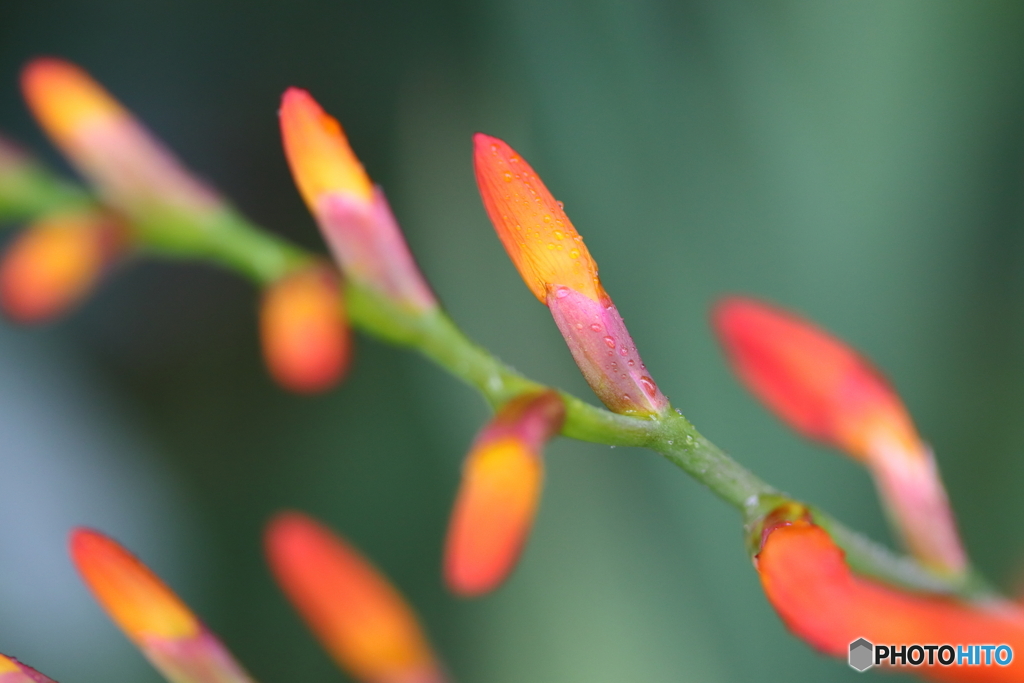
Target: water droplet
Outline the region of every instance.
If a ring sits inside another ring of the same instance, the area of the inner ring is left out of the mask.
[[[555,230],[553,234],[556,239],[560,240],[564,239],[564,235],[561,231],[557,230]]]
[[[564,203],[561,201],[556,201],[556,203],[560,209],[564,209]]]
[[[503,174],[506,182],[511,182],[513,178],[512,174],[510,172],[506,172]]]
[[[670,439],[671,440],[667,440],[667,444],[669,445],[673,445],[674,443],[674,441]]]
[[[642,376],[638,379],[641,386],[648,395],[653,398],[657,392],[657,388],[652,379],[646,376]]]
[[[619,352],[621,356],[625,357],[626,356],[628,352],[625,346],[619,348]]]
[[[499,148],[497,144],[492,144],[491,147],[492,153],[497,153],[499,150]]]
[[[565,298],[569,293],[569,288],[565,287],[560,287],[556,289],[555,294],[556,298]]]
[[[576,327],[577,330],[582,330],[583,328],[583,324],[581,323],[576,323],[575,327]]]
[[[544,215],[542,219],[545,222],[551,222],[551,217],[548,215]],[[556,232],[556,236],[557,238],[557,234]]]
[[[555,247],[554,243],[550,243],[546,245],[549,250],[554,250],[555,248]]]
[[[580,256],[580,252],[576,249],[572,249],[569,253],[570,257],[574,259],[578,258]]]
[[[605,336],[604,339],[605,344],[609,347],[609,348],[614,349],[616,344],[614,339],[610,336]]]
[[[630,359],[628,362],[629,367],[633,367],[635,364],[634,360]]]
[[[513,156],[508,160],[512,163],[517,163],[520,161],[519,157],[515,156]]]
[[[629,394],[623,394],[622,396],[623,400],[628,401],[632,400]]]
[[[621,379],[625,379],[627,378],[627,374],[624,373],[620,375]]]
[[[681,410],[677,408],[676,407],[675,411],[678,415],[682,416],[683,414]]]
[[[595,332],[601,332],[602,328],[600,324],[595,323],[591,325],[590,324],[590,329]]]

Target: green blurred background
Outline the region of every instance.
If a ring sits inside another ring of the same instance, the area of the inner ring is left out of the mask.
[[[1024,567],[1024,192],[1024,6],[1013,2],[761,2],[733,0],[423,1],[333,2],[0,0],[0,128],[66,169],[30,120],[16,89],[18,69],[30,57],[54,53],[82,64],[251,218],[309,247],[323,248],[287,173],[275,125],[278,97],[289,84],[306,87],[342,121],[372,176],[384,185],[426,273],[452,315],[475,338],[528,375],[590,396],[546,312],[519,281],[485,218],[472,179],[470,135],[478,129],[507,139],[537,168],[584,236],[658,383],[703,432],[778,487],[819,504],[881,541],[889,539],[869,480],[855,464],[796,439],[743,392],[727,370],[706,326],[707,307],[723,292],[755,293],[801,311],[863,349],[889,374],[936,449],[971,552],[991,578],[1012,587]],[[497,595],[471,603],[455,600],[440,586],[440,548],[462,456],[487,413],[478,397],[420,359],[363,337],[347,384],[322,398],[291,397],[272,385],[261,366],[255,331],[256,293],[231,275],[195,265],[140,262],[120,270],[80,311],[49,327],[22,329],[0,322],[0,647],[66,683],[158,680],[91,601],[65,559],[65,536],[72,524],[93,524],[126,542],[175,586],[263,682],[346,680],[317,648],[272,583],[260,555],[260,529],[272,512],[292,506],[317,515],[363,548],[408,595],[461,682],[854,681],[845,663],[823,658],[786,633],[764,599],[743,548],[737,514],[653,453],[557,440],[548,450],[549,477],[537,526],[516,575]]]

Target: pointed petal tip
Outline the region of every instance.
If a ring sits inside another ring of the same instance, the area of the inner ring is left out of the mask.
[[[84,69],[68,61],[53,57],[39,57],[26,64],[21,73],[21,83],[24,96],[33,113],[47,132],[59,140],[65,140],[83,127],[96,122],[125,116],[125,110]]]
[[[542,303],[546,303],[549,290],[557,286],[567,287],[597,301],[607,298],[598,278],[598,267],[565,212],[561,203],[557,201],[531,166],[504,141],[478,132],[474,137],[474,169],[478,187],[485,209],[506,251],[529,289]]]
[[[284,148],[293,177],[309,209],[315,214],[320,210],[319,205],[325,193],[339,193],[353,195],[368,206],[373,200],[373,186],[361,163],[355,155],[339,122],[325,111],[309,92],[301,88],[289,87],[283,95],[279,115]]]

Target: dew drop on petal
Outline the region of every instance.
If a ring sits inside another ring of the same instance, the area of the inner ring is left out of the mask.
[[[609,348],[614,349],[616,344],[614,339],[610,336],[605,336],[604,339],[603,339],[605,343]]]
[[[653,381],[650,377],[644,376],[639,377],[639,382],[641,386],[648,395],[653,398],[657,392],[657,388]]]
[[[599,332],[602,330],[601,325],[595,323],[591,325],[590,324],[590,329],[595,332]]]

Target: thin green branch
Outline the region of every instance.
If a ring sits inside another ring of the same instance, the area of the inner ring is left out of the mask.
[[[570,438],[610,445],[649,447],[708,487],[717,496],[742,513],[747,524],[784,502],[798,502],[770,486],[703,437],[686,418],[672,411],[661,417],[642,418],[616,414],[589,404],[566,392],[560,392],[568,410],[562,434]],[[395,344],[414,349],[479,391],[493,408],[526,391],[542,389],[544,385],[528,379],[467,338],[442,310],[414,313],[368,289],[351,283],[346,286],[346,303],[351,324],[364,332]],[[139,244],[152,254],[179,258],[207,260],[243,275],[261,287],[317,257],[258,227],[233,210],[208,215],[199,221],[177,212],[157,211],[135,217]],[[858,572],[916,590],[949,594],[975,600],[998,599],[982,578],[973,572],[955,579],[930,572],[908,556],[898,555],[843,525],[819,509],[809,506],[814,518],[846,552],[848,562]],[[29,207],[41,213],[55,208],[40,199],[49,196],[55,206],[79,202],[88,195],[62,181],[43,179],[50,191],[35,195]]]

